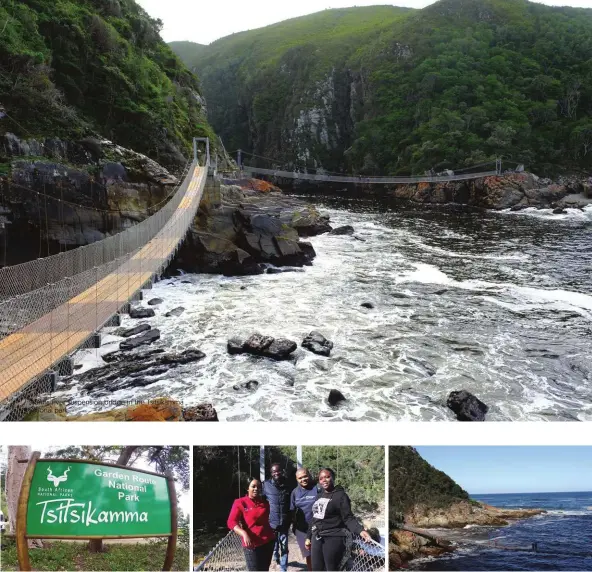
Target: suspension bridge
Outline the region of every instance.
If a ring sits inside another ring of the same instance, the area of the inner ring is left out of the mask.
[[[36,395],[54,390],[61,363],[73,352],[91,341],[94,334],[119,313],[129,309],[129,303],[166,268],[183,240],[199,206],[208,174],[209,146],[204,167],[197,163],[197,140],[194,144],[194,157],[180,186],[168,202],[152,216],[122,232],[80,248],[17,265],[0,268],[0,420],[19,420],[25,415]]]
[[[34,407],[37,396],[55,391],[58,374],[70,374],[67,357],[82,347],[95,347],[97,343],[95,333],[129,309],[130,302],[138,297],[167,266],[176,253],[197,212],[208,176],[217,176],[217,167],[211,165],[208,138],[194,138],[194,157],[180,186],[165,205],[153,215],[124,231],[83,247],[21,264],[0,268],[0,420],[20,420]],[[437,182],[473,179],[501,173],[501,160],[496,161],[496,170],[460,174],[430,175],[414,177],[361,177],[341,175],[314,174],[243,166],[239,152],[240,174],[246,173],[323,182],[374,184]],[[206,142],[204,165],[198,163],[198,141]]]
[[[323,172],[311,173],[291,170],[263,168],[259,166],[247,165],[243,163],[243,151],[239,149],[237,153],[237,163],[240,171],[249,175],[262,175],[277,178],[300,180],[323,183],[368,184],[374,185],[436,183],[469,180],[499,175],[503,173],[502,159],[497,159],[493,161],[455,170],[446,170],[440,173],[432,173],[415,176],[357,176]],[[253,159],[261,159],[274,164],[273,159],[256,155],[252,153],[245,153]],[[495,164],[495,169],[484,170],[485,167],[491,167]]]

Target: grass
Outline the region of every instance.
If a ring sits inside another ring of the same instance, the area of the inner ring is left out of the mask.
[[[74,570],[79,571],[138,571],[161,570],[164,562],[167,543],[165,539],[148,543],[140,544],[106,544],[106,552],[99,554],[88,553],[87,543],[51,541],[45,543],[43,549],[29,549],[32,570],[49,571]],[[13,571],[18,570],[16,544],[14,540],[6,540],[1,554],[3,571]],[[189,567],[189,551],[184,547],[178,544],[172,569],[187,571]]]

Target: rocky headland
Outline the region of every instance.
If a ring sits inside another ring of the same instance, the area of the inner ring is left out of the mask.
[[[264,181],[253,179],[223,180],[213,193],[206,193],[190,231],[170,270],[181,269],[187,272],[221,273],[227,276],[261,274],[269,267],[301,267],[311,264],[316,254],[311,244],[299,239],[331,231],[328,218],[320,214],[316,208],[297,199],[284,195],[278,187]]]
[[[419,504],[415,506],[405,516],[404,524],[390,532],[389,555],[390,570],[405,567],[406,562],[416,558],[427,557],[437,557],[454,551],[456,547],[453,541],[454,535],[446,535],[446,529],[460,529],[469,526],[480,526],[495,527],[506,526],[513,521],[529,518],[547,512],[540,509],[503,509],[472,501],[462,501],[443,508],[434,508]]]

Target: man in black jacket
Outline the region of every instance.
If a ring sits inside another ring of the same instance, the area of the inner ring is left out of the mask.
[[[319,474],[319,484],[322,490],[313,506],[313,517],[307,535],[306,546],[311,550],[312,564],[312,569],[316,571],[337,571],[342,570],[349,556],[347,548],[351,543],[351,535],[359,535],[364,541],[370,541],[371,537],[358,521],[352,513],[350,500],[343,487],[334,485],[335,473],[330,469],[322,469]]]
[[[282,572],[287,571],[288,559],[288,531],[292,518],[290,510],[290,491],[288,490],[286,480],[280,465],[275,463],[271,468],[271,474],[272,478],[264,481],[263,486],[263,493],[267,498],[270,505],[270,515],[269,519],[271,528],[276,532],[276,540],[274,548],[274,559],[280,566]]]

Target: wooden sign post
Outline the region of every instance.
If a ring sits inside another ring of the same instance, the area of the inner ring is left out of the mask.
[[[20,571],[31,571],[27,539],[82,539],[89,540],[158,537],[168,537],[168,544],[163,570],[171,570],[177,543],[177,502],[173,476],[170,472],[165,475],[120,465],[73,459],[40,459],[40,452],[33,452],[21,486],[17,511],[16,534],[17,552]]]

